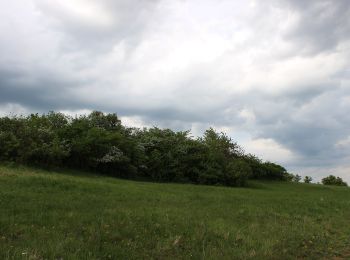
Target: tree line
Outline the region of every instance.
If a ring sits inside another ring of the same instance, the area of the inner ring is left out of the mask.
[[[61,113],[51,112],[43,115],[33,114],[26,116],[0,117],[0,161],[12,161],[17,163],[48,167],[70,168],[88,170],[123,178],[147,180],[163,182],[180,182],[204,184],[218,184],[228,186],[245,186],[248,179],[267,179],[291,181],[295,179],[295,175],[288,173],[284,167],[271,162],[265,162],[251,154],[246,154],[240,146],[224,133],[218,132],[211,128],[205,131],[203,136],[195,138],[191,136],[189,131],[174,131],[170,129],[162,129],[155,127],[142,129],[123,126],[116,114],[107,114],[95,111],[87,115],[71,117]]]

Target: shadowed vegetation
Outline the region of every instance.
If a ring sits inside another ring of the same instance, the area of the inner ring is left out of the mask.
[[[250,154],[245,154],[240,146],[224,133],[219,133],[210,127],[202,136],[197,138],[191,137],[189,131],[182,131],[176,132],[169,129],[160,129],[156,127],[148,129],[129,128],[122,125],[116,114],[106,114],[96,111],[87,116],[70,117],[60,113],[51,112],[44,115],[33,114],[29,116],[0,117],[0,161],[12,161],[18,163],[43,167],[69,168],[93,171],[117,177],[144,180],[205,184],[218,184],[228,186],[244,186],[249,178],[258,179],[290,180],[294,177],[281,166],[270,162],[264,162],[260,159]]]

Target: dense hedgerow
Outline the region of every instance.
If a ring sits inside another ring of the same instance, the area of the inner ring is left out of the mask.
[[[13,161],[25,164],[32,164],[47,167],[67,167],[95,171],[112,175],[118,177],[173,182],[185,182],[207,184],[220,184],[230,186],[245,186],[247,178],[264,179],[290,180],[291,176],[282,166],[269,162],[264,162],[255,156],[244,153],[242,148],[224,133],[219,133],[211,128],[205,132],[203,136],[198,138],[191,137],[189,131],[182,131],[176,132],[169,129],[160,129],[156,127],[145,129],[130,128],[122,125],[116,114],[105,114],[101,112],[95,111],[87,116],[72,117],[59,113],[52,112],[42,115],[34,114],[27,116],[4,117],[0,118],[0,161]]]
[[[342,178],[334,176],[335,175],[330,175],[322,179],[322,184],[327,185],[346,186],[348,186],[346,182],[344,182]]]

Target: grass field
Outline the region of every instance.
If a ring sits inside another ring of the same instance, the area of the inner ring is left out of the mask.
[[[77,172],[51,172],[22,167],[0,166],[0,259],[189,259],[293,259],[297,258],[320,259],[350,259],[350,188],[275,182],[251,182],[249,188],[234,188],[180,184],[165,184],[130,181]]]

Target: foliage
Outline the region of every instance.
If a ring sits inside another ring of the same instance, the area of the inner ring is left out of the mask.
[[[43,115],[35,114],[27,116],[4,117],[0,118],[0,161],[9,161],[46,167],[72,168],[99,172],[119,177],[141,179],[166,182],[179,182],[235,186],[245,186],[248,178],[261,179],[288,180],[289,176],[285,168],[274,163],[265,162],[251,154],[246,155],[240,146],[224,133],[217,132],[212,128],[205,131],[202,137],[196,138],[190,136],[190,131],[180,131],[176,132],[170,129],[162,129],[155,127],[147,129],[130,128],[123,126],[116,114],[106,114],[94,110],[91,114],[74,117],[67,116],[61,113],[51,112]]]
[[[244,161],[246,161],[249,165],[251,167],[252,173],[251,177],[254,179],[262,179],[279,180],[283,180],[290,181],[291,179],[291,174],[289,174],[285,168],[277,164],[270,162],[264,162],[260,159],[254,155],[250,154],[243,156]]]
[[[292,181],[299,183],[301,180],[301,176],[297,174],[295,176],[294,174]]]
[[[347,183],[342,180],[342,178],[334,176],[335,175],[330,175],[322,179],[322,184],[327,185],[346,186],[348,186]]]
[[[247,164],[244,160],[238,159],[240,160],[235,160],[230,162],[227,166],[225,173],[225,184],[229,186],[244,186],[247,180],[251,175],[251,169],[248,163]]]
[[[304,179],[304,183],[311,183],[312,181],[312,177],[308,176],[305,176]]]

